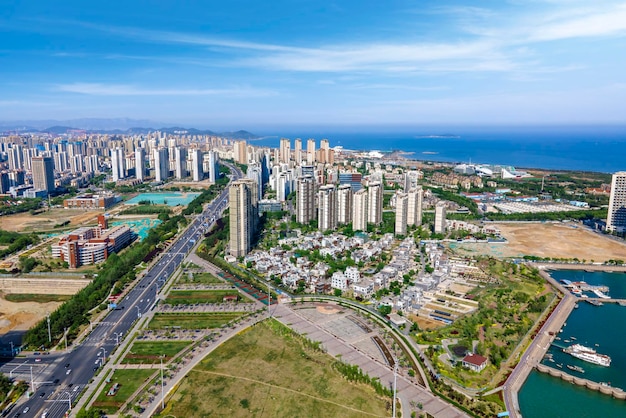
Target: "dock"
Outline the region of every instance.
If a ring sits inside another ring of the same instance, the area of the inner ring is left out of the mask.
[[[560,378],[565,381],[575,384],[579,386],[589,388],[587,389],[598,391],[604,394],[609,395],[617,399],[626,400],[626,392],[621,389],[622,388],[613,387],[596,382],[580,377],[571,375],[563,370],[553,368],[543,364],[538,364],[535,369],[540,372],[549,374],[551,376]]]

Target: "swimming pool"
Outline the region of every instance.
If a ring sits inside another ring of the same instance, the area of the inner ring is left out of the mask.
[[[127,204],[138,204],[143,201],[149,201],[154,204],[173,206],[181,205],[186,206],[201,193],[196,193],[184,192],[182,193],[170,192],[168,193],[143,193],[125,202]]]

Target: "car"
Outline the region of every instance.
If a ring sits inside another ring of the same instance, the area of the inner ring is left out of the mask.
[[[41,392],[39,396],[42,398],[45,396],[45,392]]]
[[[33,361],[37,362],[41,362],[42,361],[41,358],[37,358]]]
[[[24,408],[23,413],[26,414],[30,409],[28,406]]]
[[[93,371],[97,371],[99,367],[97,366],[96,365],[93,369]]]
[[[69,383],[68,386],[70,389],[73,385],[73,383]]]
[[[55,384],[55,385],[59,383],[60,379],[56,378],[55,380],[54,378],[53,384]]]
[[[70,374],[72,370],[70,369],[69,368],[66,372],[66,375],[69,375]]]
[[[70,363],[66,363],[65,366],[65,368],[69,368],[70,367]]]

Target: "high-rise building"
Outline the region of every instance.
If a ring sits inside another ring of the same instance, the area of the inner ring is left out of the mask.
[[[626,231],[626,171],[614,173],[612,177],[611,189],[606,227],[608,231],[621,233]]]
[[[374,182],[369,184],[367,189],[368,193],[368,223],[370,223],[378,225],[382,223],[383,195],[383,188],[382,184],[378,182]]]
[[[155,181],[160,182],[167,180],[169,177],[169,161],[168,150],[169,149],[165,148],[154,149]]]
[[[142,181],[144,180],[145,176],[146,153],[144,148],[139,147],[135,149],[135,171],[136,179]]]
[[[314,139],[308,139],[307,144],[307,164],[311,164],[315,163],[316,149],[315,151],[316,146],[316,143]]]
[[[407,228],[408,208],[409,204],[408,199],[408,194],[401,192],[396,192],[396,200],[395,223],[395,235],[407,235]]]
[[[187,149],[180,147],[176,147],[172,150],[174,150],[174,157],[175,175],[176,179],[182,179],[187,177]]]
[[[302,161],[302,141],[299,137],[295,139],[294,152],[294,156],[295,164],[299,165]]]
[[[216,183],[216,182],[219,177],[219,172],[218,157],[216,152],[214,151],[210,151],[208,152],[209,162],[209,179],[211,183]]]
[[[296,221],[299,223],[305,224],[315,219],[315,182],[312,176],[305,176],[298,179],[296,194]]]
[[[422,186],[417,186],[412,188],[408,192],[408,207],[407,224],[410,226],[420,226],[422,222],[423,191]]]
[[[254,181],[250,179],[243,179],[232,182],[229,190],[230,220],[229,218],[230,232],[229,251],[231,256],[238,257],[243,257],[250,251],[256,230],[258,218],[258,204],[257,187]]]
[[[337,226],[337,199],[336,190],[334,185],[326,185],[320,187],[318,193],[318,227],[320,231],[334,230]]]
[[[236,162],[240,164],[248,164],[248,154],[247,145],[246,141],[235,141],[233,144],[233,157]]]
[[[257,195],[261,197],[263,196],[262,170],[260,164],[255,162],[256,163],[251,163],[247,166],[246,177],[250,179],[254,180],[257,188]]]
[[[202,153],[200,149],[192,149],[190,150],[192,165],[192,179],[196,182],[200,181],[204,178],[203,165],[203,157]]]
[[[44,190],[49,193],[55,190],[54,173],[54,165],[53,158],[48,156],[39,156],[37,157],[33,157],[32,162],[32,172],[33,186],[35,190]]]
[[[434,232],[440,234],[445,233],[446,229],[446,207],[444,202],[440,202],[436,205],[435,209]]]
[[[368,209],[368,191],[364,188],[353,194],[353,217],[352,215],[353,229],[355,231],[367,231]]]
[[[352,220],[352,190],[350,184],[343,184],[338,187],[337,194],[337,220],[338,224],[349,224]]]
[[[290,160],[290,156],[291,152],[290,147],[290,139],[286,138],[281,138],[280,141],[280,162],[288,164]]]
[[[112,180],[115,182],[125,178],[124,161],[124,152],[122,148],[117,147],[111,150],[111,158],[112,176]]]
[[[12,144],[11,148],[8,149],[8,161],[10,170],[18,170],[24,168],[22,159],[23,157],[22,146],[17,144]]]
[[[352,192],[356,192],[362,189],[362,174],[357,172],[344,172],[346,171],[338,173],[339,184],[347,184],[351,185]]]

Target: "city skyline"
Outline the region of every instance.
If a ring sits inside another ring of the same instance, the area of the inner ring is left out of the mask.
[[[521,4],[517,2],[482,2],[481,7],[471,7],[459,2],[302,2],[272,2],[272,6],[246,1],[212,5],[110,1],[101,5],[78,2],[14,4],[0,12],[0,38],[2,42],[0,111],[3,120],[17,120],[130,117],[221,129],[256,129],[283,124],[442,124],[453,123],[502,124],[625,123],[622,103],[626,97],[626,77],[623,73],[626,26],[626,3],[617,1],[582,2],[545,0]]]

